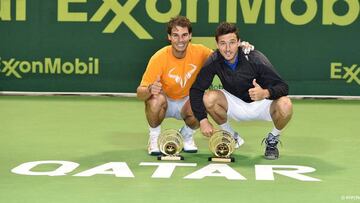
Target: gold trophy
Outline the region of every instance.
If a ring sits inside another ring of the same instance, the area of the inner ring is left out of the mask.
[[[218,130],[214,132],[209,141],[209,147],[210,151],[214,154],[214,157],[209,157],[208,161],[221,162],[234,162],[235,160],[234,158],[230,156],[233,152],[235,148],[236,143],[232,135],[226,131],[222,130]]]
[[[163,155],[158,156],[158,160],[184,160],[184,158],[180,155],[178,154],[182,151],[183,147],[183,142],[182,135],[176,130],[173,129],[169,129],[164,131],[159,135],[158,141],[158,145],[160,150]]]

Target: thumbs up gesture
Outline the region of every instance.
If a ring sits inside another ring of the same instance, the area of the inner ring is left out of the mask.
[[[269,97],[270,95],[269,91],[267,89],[263,89],[256,81],[256,79],[253,79],[252,83],[254,87],[248,90],[250,98],[254,101],[257,101],[262,100]]]
[[[253,79],[253,82],[252,82],[255,88],[256,87],[260,87],[261,89],[261,87],[256,81],[256,79]]]
[[[248,54],[252,51],[254,50],[254,46],[248,42],[244,41],[243,40],[240,44],[240,46],[242,49],[243,52],[245,52],[243,53],[247,55]]]
[[[149,92],[153,95],[155,95],[159,94],[162,90],[162,85],[160,81],[160,77],[158,74],[157,78],[154,83],[149,86],[148,88]]]

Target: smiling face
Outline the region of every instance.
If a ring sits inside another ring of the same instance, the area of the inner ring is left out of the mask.
[[[236,57],[238,52],[238,48],[240,45],[240,40],[235,33],[230,33],[226,34],[218,36],[217,41],[217,46],[221,54],[228,62],[233,63],[235,62],[235,57]]]
[[[176,26],[171,29],[171,32],[172,33],[168,34],[168,39],[170,42],[172,46],[172,51],[175,57],[180,58],[181,58],[185,57],[186,51],[186,49],[191,39],[192,35],[189,31],[187,27]]]

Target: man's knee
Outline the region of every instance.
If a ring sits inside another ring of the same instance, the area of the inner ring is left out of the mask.
[[[293,112],[293,108],[292,103],[289,97],[285,96],[283,96],[276,100],[275,109],[281,116],[281,117],[285,118],[289,118],[291,117]]]
[[[209,91],[208,91],[204,94],[203,101],[206,108],[206,109],[210,109],[214,107],[217,102],[219,101],[220,97],[220,91],[216,90],[211,90]]]
[[[181,116],[184,118],[193,116],[193,113],[191,107],[190,102],[188,99],[183,106],[181,110]]]
[[[167,100],[165,96],[161,94],[157,94],[159,95],[153,95],[145,102],[147,107],[148,111],[152,111],[156,112],[159,111],[164,108],[166,109],[167,105]]]

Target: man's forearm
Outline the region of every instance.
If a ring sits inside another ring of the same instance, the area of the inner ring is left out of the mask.
[[[204,106],[203,99],[204,91],[198,89],[193,86],[190,90],[190,102],[193,113],[195,117],[198,121],[200,121],[207,117],[205,105]]]
[[[139,86],[137,89],[137,98],[141,100],[145,101],[151,97],[151,94],[148,87],[144,86]]]
[[[284,84],[274,86],[268,89],[268,90],[270,94],[270,95],[269,99],[274,100],[280,98],[281,96],[285,96],[288,95],[288,90],[289,92],[288,86],[285,82]]]

